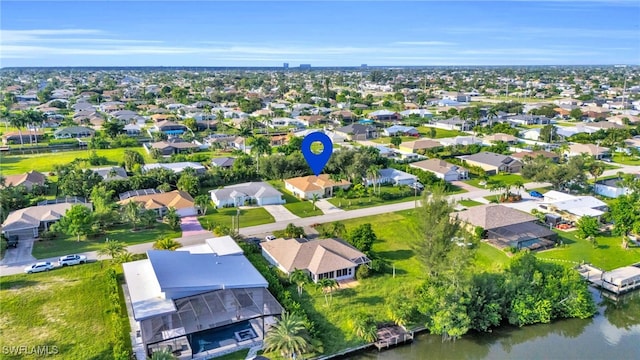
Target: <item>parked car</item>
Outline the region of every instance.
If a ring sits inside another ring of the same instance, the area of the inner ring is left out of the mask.
[[[87,259],[86,256],[82,255],[77,255],[73,254],[75,255],[68,255],[61,257],[60,257],[58,262],[60,266],[68,266],[73,265],[82,264],[86,263]]]
[[[541,193],[537,191],[530,191],[529,195],[536,198],[540,198],[540,199],[544,198],[544,195]]]
[[[415,182],[408,186],[412,189],[420,191],[424,190],[424,185],[419,182]]]
[[[11,247],[16,248],[17,248],[18,242],[18,236],[9,236],[9,238],[7,240],[7,248]]]
[[[27,267],[24,269],[25,273],[29,274],[34,273],[46,271],[53,269],[53,264],[49,262],[39,262],[37,263]]]
[[[276,237],[272,235],[267,235],[265,238],[266,241],[271,241],[276,239]]]

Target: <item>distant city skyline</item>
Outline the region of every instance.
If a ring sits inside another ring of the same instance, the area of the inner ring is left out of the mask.
[[[0,2],[0,67],[45,66],[256,66],[282,67],[287,62],[292,69],[308,63],[313,67],[334,66],[406,66],[467,65],[587,65],[640,64],[640,1],[500,1],[448,2],[422,1],[352,2],[270,1],[248,2],[198,1],[194,2],[154,1],[107,2],[99,1],[4,1]]]

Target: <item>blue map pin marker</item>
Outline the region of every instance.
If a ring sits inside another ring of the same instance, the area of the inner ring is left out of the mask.
[[[332,141],[328,136],[321,132],[313,132],[304,137],[301,146],[302,154],[315,175],[317,176],[320,174],[332,155],[333,149]],[[311,151],[311,145],[315,142],[320,142],[323,147],[322,153],[316,154]]]

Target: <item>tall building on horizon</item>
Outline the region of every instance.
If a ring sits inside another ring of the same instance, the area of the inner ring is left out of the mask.
[[[289,63],[285,63],[287,62],[283,63],[283,68],[285,69],[289,69]]]
[[[298,66],[302,69],[309,69],[311,68],[311,64],[301,64]]]

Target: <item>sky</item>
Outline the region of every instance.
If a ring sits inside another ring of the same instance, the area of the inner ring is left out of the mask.
[[[285,61],[294,67],[302,63],[314,66],[361,66],[480,65],[571,65],[640,64],[640,0],[597,1],[459,1],[283,1],[126,1],[1,1],[0,5],[0,67],[47,66],[282,66]]]

